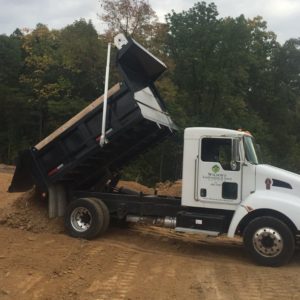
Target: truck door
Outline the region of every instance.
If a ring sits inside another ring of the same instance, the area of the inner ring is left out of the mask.
[[[199,168],[196,168],[195,192],[196,200],[207,202],[216,202],[230,204],[235,204],[241,202],[241,170],[240,163],[234,160],[237,156],[233,151],[238,151],[236,145],[238,145],[237,140],[230,138],[203,137],[199,142],[199,152],[196,165]]]

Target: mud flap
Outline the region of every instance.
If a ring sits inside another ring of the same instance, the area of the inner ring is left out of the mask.
[[[16,167],[12,181],[10,186],[9,187],[8,192],[24,192],[30,189],[34,185],[34,181],[31,175],[32,165],[31,151],[30,150],[21,151],[17,159]]]

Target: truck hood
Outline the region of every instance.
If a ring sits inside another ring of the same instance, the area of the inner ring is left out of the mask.
[[[256,166],[256,189],[269,190],[274,190],[280,192],[288,193],[300,196],[300,175],[295,173],[284,170],[273,166],[263,164]]]

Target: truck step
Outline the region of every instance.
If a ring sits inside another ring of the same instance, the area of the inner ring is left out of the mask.
[[[198,231],[204,231],[208,234],[213,235],[220,234],[220,232],[225,232],[226,228],[225,226],[226,216],[224,215],[208,214],[193,212],[182,211],[177,214],[177,220],[176,227],[180,230],[184,230],[189,232]]]
[[[180,232],[193,233],[204,234],[208,236],[216,236],[220,235],[220,232],[216,231],[203,230],[190,228],[180,227],[175,227],[175,231]]]

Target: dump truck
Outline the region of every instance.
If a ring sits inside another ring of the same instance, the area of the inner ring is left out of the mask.
[[[168,114],[163,100],[155,86],[155,82],[167,68],[162,62],[134,40],[120,35],[115,40],[117,51],[116,64],[123,81],[114,86],[106,93],[106,97],[100,97],[35,146],[22,152],[19,156],[9,192],[26,191],[34,186],[48,195],[49,217],[64,216],[66,230],[73,237],[92,239],[104,233],[107,229],[112,218],[133,222],[139,222],[172,228],[180,232],[199,233],[211,236],[227,235],[228,237],[241,236],[248,252],[257,264],[269,266],[279,266],[288,262],[293,255],[300,231],[300,175],[261,163],[253,136],[247,131],[205,127],[185,128],[184,135],[182,197],[171,197],[145,194],[117,188],[121,170],[134,159],[176,132],[177,128]],[[105,140],[100,143],[102,137],[105,132]]]

